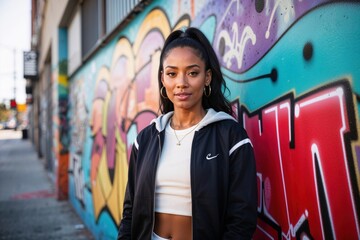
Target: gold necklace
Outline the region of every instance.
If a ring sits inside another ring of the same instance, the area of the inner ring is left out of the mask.
[[[180,139],[178,137],[176,133],[176,130],[173,128],[174,133],[176,138],[178,141],[176,145],[179,146],[181,145],[181,141],[194,130],[196,129],[199,124],[200,124],[201,120],[194,126],[196,127],[194,127]],[[171,119],[171,124],[172,122],[172,117]]]

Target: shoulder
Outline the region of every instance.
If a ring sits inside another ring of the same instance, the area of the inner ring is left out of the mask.
[[[214,111],[216,110],[209,108],[211,109],[207,109],[207,113],[203,120],[200,127],[204,127],[208,126],[208,131],[216,130],[217,133],[223,135],[231,137],[239,136],[247,136],[246,132],[242,125],[232,116],[227,113],[219,111],[220,112]]]
[[[153,122],[151,123],[140,131],[136,137],[135,142],[136,147],[137,149],[139,145],[145,141],[149,141],[154,137],[156,137],[158,132],[155,126],[155,123]]]
[[[153,134],[158,133],[157,129],[156,128],[154,121],[153,123],[151,123],[140,131],[137,137],[137,139],[142,139],[140,138],[148,137]]]
[[[232,132],[236,134],[242,133],[241,134],[247,133],[246,132],[246,131],[242,125],[238,122],[234,120],[230,119],[224,119],[226,120],[219,121],[214,123],[214,125],[218,128],[222,130],[230,133]]]
[[[213,130],[215,130],[218,135],[219,139],[223,142],[226,141],[230,146],[233,145],[237,144],[237,143],[246,139],[249,139],[248,135],[244,127],[238,122],[230,119],[225,119],[227,120],[224,120],[213,123]]]

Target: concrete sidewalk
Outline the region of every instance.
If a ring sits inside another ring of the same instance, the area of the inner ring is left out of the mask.
[[[30,141],[21,139],[22,135],[20,131],[6,130],[0,130],[0,240],[21,239],[43,239],[49,240],[62,239],[77,240],[94,239],[90,232],[86,229],[81,220],[77,215],[69,202],[56,200],[52,183],[41,161],[38,157],[33,145]]]

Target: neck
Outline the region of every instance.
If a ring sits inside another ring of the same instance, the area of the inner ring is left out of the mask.
[[[189,128],[199,123],[203,118],[206,114],[206,110],[202,109],[198,112],[184,112],[174,111],[174,115],[172,116],[171,123],[171,127],[176,130],[179,130]]]

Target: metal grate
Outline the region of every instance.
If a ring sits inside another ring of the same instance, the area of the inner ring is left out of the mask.
[[[106,34],[110,33],[113,29],[123,21],[135,7],[137,5],[142,1],[140,0],[120,0],[122,1],[116,0],[105,0],[106,22]]]

